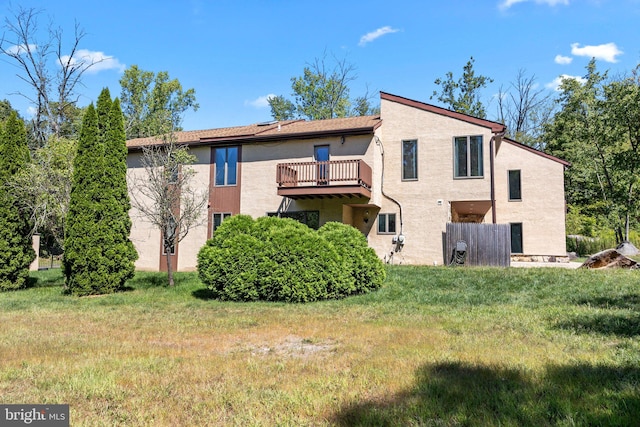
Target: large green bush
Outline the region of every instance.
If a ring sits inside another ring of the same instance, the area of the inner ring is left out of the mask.
[[[384,269],[381,262],[367,245],[366,240],[357,230],[341,224],[327,225],[322,232],[317,232],[294,220],[285,218],[265,217],[254,220],[246,215],[236,215],[224,221],[198,254],[198,272],[201,279],[217,298],[236,301],[262,300],[267,301],[306,302],[342,297],[379,288],[384,278]]]

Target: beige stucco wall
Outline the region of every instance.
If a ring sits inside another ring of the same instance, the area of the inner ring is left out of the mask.
[[[490,200],[489,159],[489,142],[492,135],[489,129],[389,101],[381,100],[381,115],[384,121],[379,133],[384,147],[384,191],[402,205],[405,244],[401,251],[393,255],[393,263],[426,264],[442,264],[442,235],[450,218],[450,201]],[[453,136],[483,135],[484,178],[453,179]],[[402,181],[402,140],[418,140],[418,179],[414,181]],[[376,223],[369,236],[369,244],[383,257],[389,258],[394,247],[391,235],[378,234]],[[381,197],[381,213],[396,213],[398,221],[397,232],[399,233],[400,210],[393,202]]]
[[[564,167],[561,163],[550,160],[516,145],[505,142],[501,142],[497,147],[495,184],[496,188],[496,210],[497,222],[502,223],[521,222],[523,226],[523,253],[529,255],[547,255],[566,256],[565,225]],[[521,201],[508,201],[508,170],[521,170]]]

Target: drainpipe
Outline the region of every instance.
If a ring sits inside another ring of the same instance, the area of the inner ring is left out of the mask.
[[[382,142],[378,136],[375,136],[376,144],[380,147],[382,164],[381,171],[381,192],[383,196],[398,206],[399,210],[400,229],[399,236],[403,236],[403,214],[402,205],[395,199],[385,193],[384,188],[384,148]]]
[[[492,221],[493,225],[497,223],[495,188],[495,140],[501,141],[501,140],[505,133],[505,131],[501,131],[503,132],[498,132],[493,135],[490,140],[490,195],[491,199]]]

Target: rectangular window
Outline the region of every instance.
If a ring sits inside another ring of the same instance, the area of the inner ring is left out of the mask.
[[[378,216],[378,234],[395,234],[396,230],[396,213],[380,213]]]
[[[483,140],[482,136],[468,136],[464,137],[454,137],[454,177],[457,178],[483,177]]]
[[[220,226],[224,219],[228,218],[229,217],[233,215],[230,213],[213,213],[212,218],[212,236],[214,232],[215,233],[216,229]]]
[[[163,255],[167,255],[167,251],[171,255],[175,255],[175,245],[177,238],[176,234],[177,232],[177,225],[174,219],[171,217],[166,225],[165,231],[163,234]]]
[[[522,199],[521,190],[521,170],[509,170],[508,173],[509,198],[510,201],[517,201]]]
[[[511,253],[515,253],[518,254],[523,253],[523,228],[522,223],[510,223],[511,245]]]
[[[418,180],[418,168],[417,164],[418,160],[417,153],[417,140],[402,140],[402,180]]]
[[[214,184],[217,186],[236,185],[237,177],[238,147],[227,147],[223,148],[216,148],[214,157],[215,167],[215,179]]]

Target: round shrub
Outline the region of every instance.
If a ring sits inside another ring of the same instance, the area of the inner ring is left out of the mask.
[[[384,274],[383,268],[382,275],[372,273],[356,274],[356,266],[364,262],[354,263],[351,257],[357,255],[359,260],[364,260],[369,252],[360,247],[364,241],[365,248],[369,249],[363,236],[355,245],[357,249],[349,248],[349,254],[344,251],[343,239],[351,244],[355,241],[355,237],[337,229],[326,229],[322,234],[292,219],[272,217],[264,217],[254,220],[245,215],[236,215],[224,221],[217,229],[214,237],[208,241],[198,254],[198,269],[199,277],[217,298],[236,301],[251,301],[255,300],[297,302],[307,302],[341,297],[379,287]],[[374,277],[374,286],[361,284],[370,277]],[[372,250],[374,261],[382,266]],[[366,271],[379,272],[373,266]]]
[[[345,266],[353,280],[353,287],[347,290],[342,290],[346,295],[351,294],[368,292],[378,289],[384,281],[386,274],[383,263],[378,257],[373,249],[369,247],[365,236],[359,231],[353,227],[348,225],[336,222],[328,222],[318,230],[318,234],[333,244],[339,255],[343,258]]]

